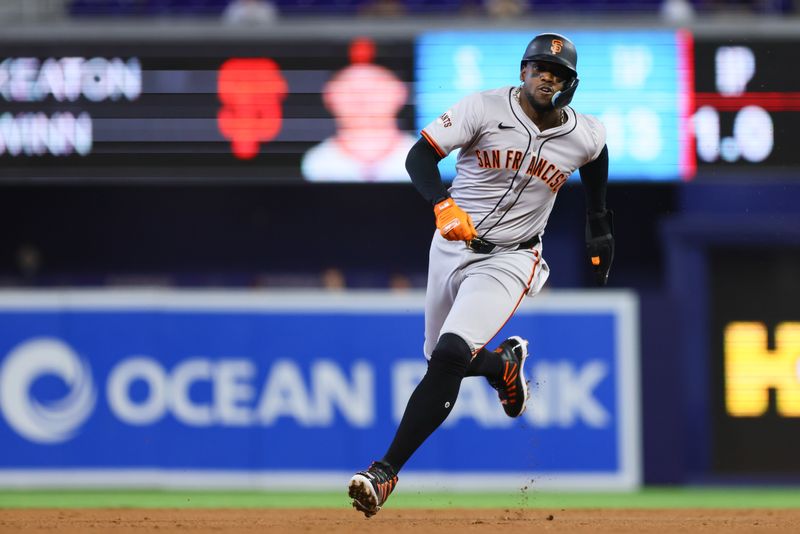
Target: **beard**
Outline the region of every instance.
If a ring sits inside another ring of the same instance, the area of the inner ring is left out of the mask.
[[[524,87],[522,92],[528,102],[535,111],[540,113],[550,111],[556,108],[552,105],[552,98],[548,99],[546,103],[542,103],[535,98],[534,95],[529,92]]]

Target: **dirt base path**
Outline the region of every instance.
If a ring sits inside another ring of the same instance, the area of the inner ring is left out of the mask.
[[[654,510],[588,509],[546,510],[537,509],[395,510],[388,508],[368,520],[353,510],[331,509],[246,509],[242,510],[176,509],[50,509],[0,510],[0,533],[20,532],[31,533],[45,532],[63,534],[84,533],[204,533],[223,534],[235,532],[290,533],[320,532],[324,534],[377,533],[496,533],[512,527],[508,532],[565,533],[664,533],[695,532],[714,533],[775,532],[800,533],[800,510],[725,510],[691,509]]]

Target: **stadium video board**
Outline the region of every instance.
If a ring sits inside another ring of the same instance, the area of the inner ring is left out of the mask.
[[[724,178],[738,175],[760,178],[778,175],[796,175],[800,162],[800,152],[796,150],[795,133],[800,122],[800,72],[786,66],[793,65],[797,43],[785,40],[748,37],[730,38],[698,38],[695,44],[695,130],[697,149],[698,177],[703,179]]]
[[[750,247],[748,254],[742,254],[741,248],[722,247],[711,249],[710,260],[711,321],[711,360],[712,467],[717,473],[734,474],[761,474],[777,476],[797,476],[800,472],[800,457],[797,453],[797,437],[800,426],[800,313],[796,304],[800,299],[800,252],[793,247]],[[759,284],[742,283],[742,272],[759,272]]]
[[[406,182],[404,159],[419,130],[469,92],[517,83],[520,57],[536,29],[523,32],[430,32],[398,39],[219,41],[124,42],[78,41],[62,43],[32,41],[6,44],[0,57],[0,183],[147,180],[158,183],[187,181],[254,181],[260,183],[344,182]],[[564,31],[578,46],[580,85],[572,103],[578,111],[599,117],[607,127],[612,181],[667,181],[724,178],[738,175],[793,176],[800,165],[791,137],[800,107],[800,74],[787,70],[795,44],[787,39],[694,37],[686,31],[575,31]],[[440,164],[446,179],[454,178],[453,155]]]
[[[581,80],[571,105],[579,112],[597,117],[606,125],[610,164],[610,180],[663,181],[689,179],[694,175],[694,153],[690,137],[692,69],[691,52],[692,35],[682,31],[568,31],[563,33],[574,42],[578,52],[577,72]],[[519,84],[520,59],[530,39],[542,30],[531,29],[523,32],[429,32],[418,38],[416,72],[417,83],[416,118],[420,129],[447,110],[462,97],[475,91]],[[455,175],[455,158],[452,154],[440,164],[444,175],[451,178]]]
[[[326,181],[408,181],[403,162],[409,147],[414,143],[412,101],[408,85],[412,78],[413,49],[409,40],[388,42],[357,38],[338,41],[299,40],[290,42],[145,42],[140,44],[96,42],[10,44],[4,47],[0,63],[0,183],[27,181],[97,181],[146,180],[160,182],[196,180],[279,182]]]

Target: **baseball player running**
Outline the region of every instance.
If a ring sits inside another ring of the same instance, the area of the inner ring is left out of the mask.
[[[425,314],[425,356],[429,361],[427,371],[410,398],[394,438],[385,456],[351,478],[348,487],[353,506],[369,518],[379,511],[397,484],[399,471],[428,436],[441,425],[454,407],[463,377],[483,375],[496,390],[507,416],[516,417],[523,413],[529,393],[523,367],[528,354],[527,341],[516,336],[503,341],[494,352],[485,348],[516,310],[523,298],[539,293],[550,271],[542,256],[542,236],[558,191],[575,169],[579,169],[587,200],[586,246],[590,263],[599,284],[606,284],[614,253],[612,212],[605,208],[608,160],[604,126],[594,117],[583,115],[568,106],[578,86],[577,53],[573,42],[561,35],[549,33],[536,36],[527,47],[521,61],[520,86],[509,86],[468,95],[422,130],[421,137],[407,155],[406,166],[415,187],[433,206],[437,229],[431,244]],[[459,147],[455,178],[449,190],[442,183],[437,162]]]

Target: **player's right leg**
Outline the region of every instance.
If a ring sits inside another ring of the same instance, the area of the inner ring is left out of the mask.
[[[356,473],[349,481],[348,491],[355,508],[370,517],[379,511],[397,483],[397,474],[411,455],[445,419],[452,409],[472,353],[468,345],[456,335],[440,336],[441,327],[449,312],[463,276],[461,267],[469,252],[464,243],[447,241],[435,231],[430,249],[428,280],[425,304],[425,337],[424,354],[429,361],[428,370],[409,399],[403,417],[387,453],[380,462],[373,462],[367,470]]]
[[[472,352],[467,344],[457,335],[447,333],[442,335],[431,356],[426,373],[410,397],[392,443],[381,461],[373,463],[368,470],[357,473],[350,480],[348,489],[355,508],[370,517],[379,511],[397,484],[397,474],[411,456],[422,444],[444,421],[453,409]]]
[[[424,354],[428,360],[439,342],[442,331],[442,326],[450,311],[464,277],[462,266],[469,256],[469,252],[464,243],[448,241],[441,237],[437,231],[433,238],[430,249],[428,275],[425,296],[425,331]]]
[[[379,511],[397,484],[398,477],[393,467],[387,463],[379,461],[371,464],[368,469],[356,473],[350,480],[348,486],[348,494],[353,500],[352,504],[355,509],[365,514],[367,518],[371,517]]]

